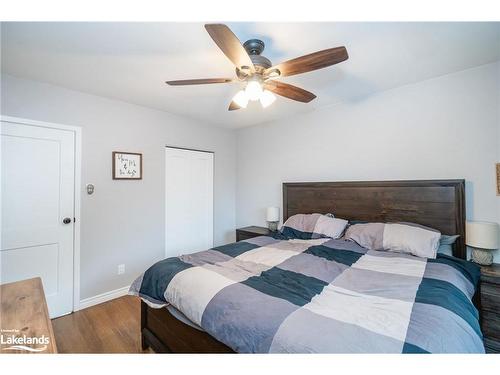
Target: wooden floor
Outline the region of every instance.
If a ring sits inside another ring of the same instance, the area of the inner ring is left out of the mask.
[[[117,299],[110,301],[52,320],[57,345],[59,353],[145,353],[141,350],[140,339],[140,298],[132,296],[124,296]]]

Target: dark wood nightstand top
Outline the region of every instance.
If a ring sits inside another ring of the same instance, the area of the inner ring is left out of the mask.
[[[274,232],[270,231],[267,227],[253,226],[247,226],[249,227],[238,228],[237,231],[249,233],[257,235],[268,235]]]
[[[492,283],[496,284],[500,284],[500,264],[494,263],[492,265],[488,266],[481,266],[481,281],[484,282]]]
[[[268,228],[257,226],[247,226],[249,227],[240,228],[236,229],[236,241],[240,241],[249,239],[260,236],[272,235],[273,232],[268,229]]]

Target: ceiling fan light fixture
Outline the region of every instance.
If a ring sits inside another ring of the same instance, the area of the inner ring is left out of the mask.
[[[212,39],[222,52],[235,66],[237,79],[227,78],[213,78],[166,81],[168,85],[179,86],[238,82],[247,86],[235,95],[227,110],[232,111],[247,107],[249,101],[255,101],[259,100],[265,109],[276,100],[275,94],[298,102],[307,103],[315,99],[316,95],[301,88],[284,82],[280,82],[277,78],[306,73],[341,63],[349,58],[345,46],[330,48],[318,51],[289,60],[273,66],[271,61],[262,54],[266,44],[258,39],[251,39],[242,44],[226,24],[205,24],[205,28]]]
[[[263,108],[267,108],[269,106],[276,100],[276,96],[270,91],[268,90],[264,90],[261,95],[259,99],[260,99],[260,102]]]
[[[246,108],[248,104],[249,99],[246,93],[246,91],[242,90],[240,90],[233,98],[232,100],[240,107],[242,108]]]
[[[249,81],[246,87],[245,92],[248,99],[252,101],[256,101],[259,100],[263,92],[261,84],[257,81],[253,80]]]

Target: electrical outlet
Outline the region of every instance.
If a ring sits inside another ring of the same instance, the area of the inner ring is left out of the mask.
[[[119,264],[118,267],[118,275],[124,274],[125,272],[125,264]]]

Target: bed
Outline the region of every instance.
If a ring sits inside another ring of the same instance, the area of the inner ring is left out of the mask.
[[[283,183],[283,221],[296,214],[331,213],[344,219],[374,222],[411,222],[437,229],[443,234],[460,236],[453,248],[453,257],[444,255],[429,260],[408,255],[367,250],[352,242],[325,238],[310,240],[284,238],[279,235],[258,237],[200,252],[157,262],[131,286],[131,293],[141,296],[141,332],[143,348],[151,347],[156,352],[191,353],[267,353],[271,352],[316,353],[401,353],[484,352],[476,302],[479,274],[477,267],[466,261],[465,237],[465,180],[430,180],[423,181],[327,182]]]

